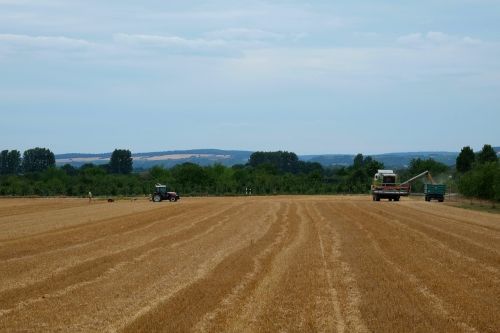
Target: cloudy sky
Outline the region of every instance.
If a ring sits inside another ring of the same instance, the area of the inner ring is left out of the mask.
[[[500,145],[500,0],[344,1],[227,1],[154,1],[0,0],[0,148],[22,150],[36,146],[48,147],[57,153],[74,152],[106,152],[116,148],[129,148],[136,152],[196,148],[267,150],[285,149],[301,153],[372,153],[402,151],[458,150],[466,144],[478,148],[485,143]]]

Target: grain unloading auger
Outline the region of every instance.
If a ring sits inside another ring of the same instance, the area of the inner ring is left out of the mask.
[[[435,182],[432,177],[430,172],[428,171],[426,171],[402,183],[401,184],[401,185],[410,184],[414,181],[419,179],[425,176],[427,176],[427,177],[432,184],[435,184]]]
[[[397,183],[398,175],[391,170],[378,170],[377,174],[375,174],[371,189],[372,196],[374,201],[380,201],[380,199],[387,199],[390,201],[399,201],[401,196],[409,196],[411,189],[411,183],[423,177],[427,176],[431,184],[426,183],[424,187],[424,191],[426,202],[436,198],[440,202],[444,201],[444,195],[447,187],[443,184],[436,184],[429,171],[426,171],[402,183]]]

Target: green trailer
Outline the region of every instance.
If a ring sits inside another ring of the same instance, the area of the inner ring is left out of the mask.
[[[442,184],[425,184],[424,188],[425,200],[430,201],[433,199],[439,200],[438,201],[443,203],[445,195],[446,191],[446,185]]]

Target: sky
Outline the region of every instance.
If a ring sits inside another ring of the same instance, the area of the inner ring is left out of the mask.
[[[500,145],[500,0],[344,1],[265,1],[192,1],[0,0],[0,149],[26,149],[41,146],[58,153],[78,152],[85,153],[109,152],[116,148],[126,148],[136,152],[205,148],[256,150],[289,150],[300,154],[361,153],[367,154],[408,151],[457,151],[467,144],[478,150],[485,143]]]

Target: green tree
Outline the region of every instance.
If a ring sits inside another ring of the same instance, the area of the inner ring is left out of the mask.
[[[0,154],[0,174],[7,174],[8,166],[8,155],[9,151],[7,150],[2,150]]]
[[[17,150],[12,150],[8,153],[7,160],[7,173],[10,174],[17,174],[20,168],[21,164],[21,153]]]
[[[479,151],[478,157],[478,161],[479,163],[496,162],[498,159],[497,155],[495,151],[490,144],[485,144],[482,149],[480,153]]]
[[[500,167],[497,167],[495,180],[493,182],[494,191],[495,195],[494,200],[497,200],[495,201],[500,202]]]
[[[459,182],[459,191],[466,196],[472,197],[476,197],[489,200],[495,200],[498,196],[497,192],[500,175],[500,163],[496,162],[488,162],[486,163],[477,165],[469,172],[462,176]]]
[[[183,193],[204,193],[206,189],[206,184],[208,180],[208,176],[206,170],[200,166],[196,164],[187,162],[180,165],[175,166],[172,170],[172,174],[176,184]]]
[[[475,161],[475,156],[474,151],[469,147],[471,146],[465,146],[461,151],[456,160],[456,167],[457,171],[464,173],[470,171],[472,168],[473,164]]]
[[[299,161],[298,164],[298,171],[301,173],[306,174],[315,173],[319,173],[323,174],[325,170],[321,164],[317,162],[309,162]]]
[[[381,170],[385,168],[384,164],[376,160],[374,160],[370,157],[367,157],[364,162],[366,171],[368,176],[371,178],[379,171],[377,170]],[[368,163],[367,161],[368,159]]]
[[[364,162],[364,158],[363,154],[357,154],[354,159],[353,162],[353,167],[355,168],[359,168],[363,167]]]
[[[122,149],[115,149],[112,154],[109,165],[109,169],[111,173],[118,174],[128,174],[132,172],[133,165],[133,161],[131,155],[131,151]]]
[[[53,153],[49,149],[36,147],[36,148],[30,149],[24,152],[23,157],[22,163],[22,167],[24,172],[40,172],[55,166],[55,157]]]
[[[414,159],[410,162],[409,171],[410,175],[416,175],[421,173],[425,171],[430,171],[432,174],[437,175],[445,172],[449,169],[447,165],[436,161],[432,158],[424,160],[419,158]]]
[[[267,164],[271,165],[281,172],[297,173],[298,171],[299,161],[298,157],[295,153],[291,152],[283,151],[278,151],[276,152],[256,152],[251,155],[248,164],[253,167],[257,167],[263,164]]]
[[[21,160],[21,156],[19,151],[15,150],[9,151],[7,150],[3,150],[0,154],[0,174],[16,174],[19,170]]]
[[[69,164],[66,164],[61,167],[61,169],[69,176],[76,176],[78,174],[78,170],[76,168]]]

